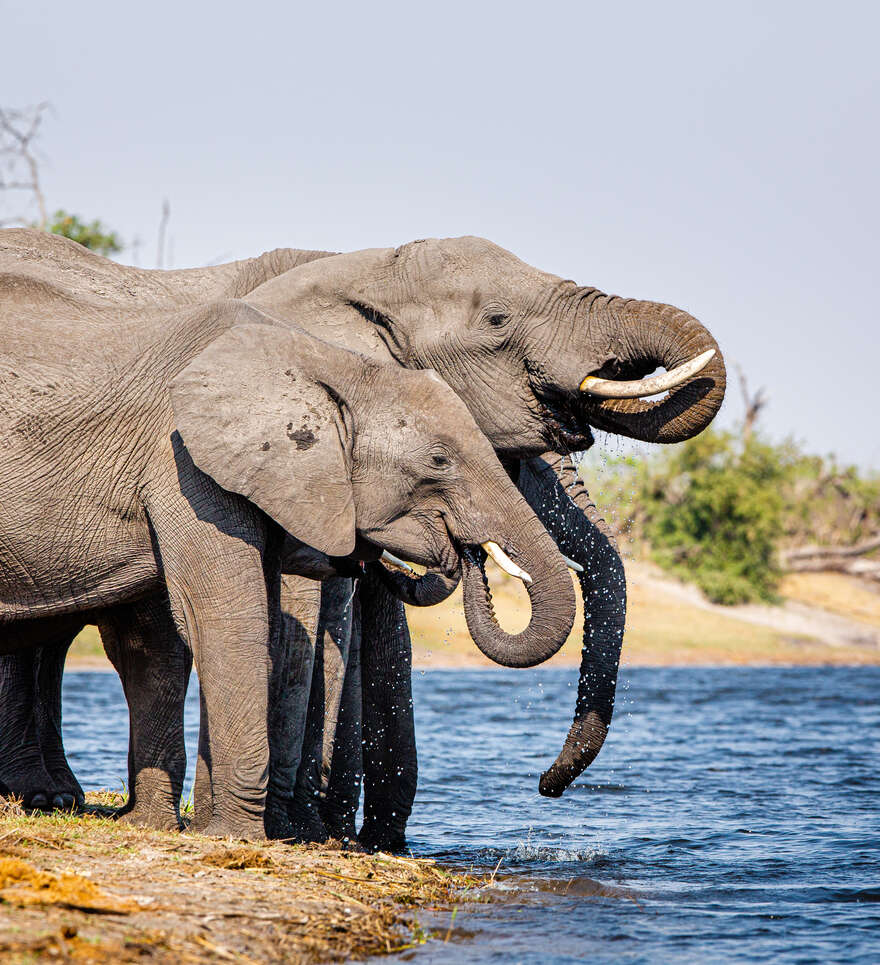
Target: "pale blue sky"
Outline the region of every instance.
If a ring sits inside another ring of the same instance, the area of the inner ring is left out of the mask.
[[[0,103],[7,107],[52,101],[41,146],[48,204],[103,219],[126,237],[141,237],[140,264],[153,266],[162,199],[171,201],[170,236],[175,267],[249,256],[277,246],[347,249],[397,244],[420,237],[480,234],[539,267],[617,293],[669,301],[691,310],[714,331],[729,362],[743,365],[753,386],[766,385],[771,399],[762,424],[776,438],[793,433],[811,449],[880,469],[874,357],[880,347],[877,290],[880,142],[880,5],[866,2],[658,3],[403,3],[353,4],[106,2],[51,3],[1,0]],[[720,419],[729,426],[742,414],[738,386],[733,382]]]

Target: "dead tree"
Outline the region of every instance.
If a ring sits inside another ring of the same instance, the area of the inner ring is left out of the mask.
[[[780,555],[783,568],[791,572],[806,572],[831,571],[844,573],[875,581],[880,582],[880,560],[864,559],[866,555],[880,549],[880,532],[861,543],[848,546],[804,546],[783,551]]]
[[[39,213],[38,227],[45,230],[48,224],[48,214],[39,176],[39,165],[34,149],[45,111],[50,107],[46,101],[32,108],[20,109],[0,108],[0,192],[28,192],[37,205]],[[26,217],[22,215],[1,220],[0,225],[26,221]]]

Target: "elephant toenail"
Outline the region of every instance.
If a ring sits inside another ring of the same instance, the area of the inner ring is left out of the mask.
[[[44,810],[48,808],[48,799],[46,795],[42,793],[36,793],[31,797],[30,804],[31,809],[38,810]]]

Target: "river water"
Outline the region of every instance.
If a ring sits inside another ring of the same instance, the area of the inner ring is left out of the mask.
[[[436,938],[406,956],[416,963],[712,962],[880,962],[880,668],[623,668],[615,720],[602,755],[560,800],[540,798],[537,777],[561,746],[574,700],[574,671],[434,670],[414,675],[420,763],[419,793],[408,831],[413,852],[484,872],[497,871],[494,902],[422,918]],[[65,677],[65,737],[72,765],[86,788],[118,787],[126,771],[127,715],[118,680],[111,674],[72,672]],[[198,708],[194,691],[188,702],[188,743],[194,754]]]

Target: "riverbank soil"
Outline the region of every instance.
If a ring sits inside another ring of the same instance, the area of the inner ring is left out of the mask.
[[[134,828],[111,818],[105,804],[121,804],[118,794],[87,794],[93,814],[26,815],[16,804],[0,803],[0,961],[5,963],[60,962],[106,963],[131,962],[180,963],[190,962],[295,963],[330,962],[400,951],[424,942],[428,936],[418,923],[419,910],[437,912],[476,898],[481,879],[448,873],[430,860],[353,853],[325,846],[291,846],[278,842],[250,843]]]

